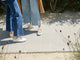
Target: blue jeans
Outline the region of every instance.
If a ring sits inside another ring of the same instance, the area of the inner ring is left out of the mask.
[[[10,31],[9,32],[13,31],[14,32],[14,36],[22,36],[23,34],[22,21],[22,17],[21,12],[18,5],[17,0],[6,0],[6,11],[7,9],[6,14],[6,31]]]
[[[40,17],[38,5],[38,1],[36,0],[21,0],[22,7],[23,17],[24,19],[24,23],[32,23],[34,25],[41,25]]]

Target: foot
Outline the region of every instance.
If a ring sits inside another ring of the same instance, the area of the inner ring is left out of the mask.
[[[28,39],[25,38],[19,37],[15,39],[13,37],[13,42],[19,43],[24,42]]]
[[[42,34],[42,30],[43,29],[39,28],[37,34],[37,36],[41,36]]]
[[[13,37],[14,35],[14,33],[12,32],[10,32],[10,37]]]
[[[33,29],[33,26],[29,25],[28,27],[23,30],[27,31],[25,30],[29,30]]]
[[[26,28],[28,29],[32,29],[33,27],[34,26],[30,25]]]

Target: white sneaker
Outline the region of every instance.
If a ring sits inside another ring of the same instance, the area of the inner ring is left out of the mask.
[[[29,25],[28,27],[24,29],[25,31],[33,29],[33,26]]]
[[[11,34],[10,32],[10,37],[13,37],[14,35],[15,34]]]
[[[42,30],[43,29],[39,28],[37,34],[39,36],[43,35],[42,34]]]
[[[13,38],[13,42],[19,43],[24,42],[28,39],[25,38],[19,37],[16,39]]]

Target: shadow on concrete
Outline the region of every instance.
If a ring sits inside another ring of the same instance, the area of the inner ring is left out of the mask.
[[[0,46],[2,46],[10,44],[16,44],[11,40],[7,40],[7,38],[11,38],[9,36],[9,32],[5,31],[2,30],[4,29],[0,29]],[[29,35],[30,34],[37,33],[37,31],[33,31],[27,30],[28,31],[24,31],[24,35]],[[25,27],[24,29],[26,29]],[[4,39],[5,39],[5,40],[4,41]]]
[[[8,40],[4,41],[0,41],[0,46],[2,46],[10,44],[14,44],[15,43],[11,40]]]
[[[73,19],[65,20],[67,19],[63,20],[51,20],[46,23],[49,24],[53,24],[57,22],[58,23],[60,24],[58,25],[62,25],[68,22],[69,23],[73,25],[74,24],[79,24],[80,23],[80,19]]]
[[[22,29],[24,30],[24,35],[29,35],[35,33],[37,33],[37,31],[35,31],[27,30],[28,29],[26,28]],[[25,30],[25,29],[26,29],[26,30]]]
[[[9,38],[9,33],[6,31],[2,31],[4,30],[0,28],[0,40],[7,38]]]
[[[12,44],[12,41],[11,40],[7,40],[3,41],[3,39],[5,39],[9,38],[9,33],[6,31],[2,31],[4,30],[0,28],[0,46],[7,45],[8,44]]]

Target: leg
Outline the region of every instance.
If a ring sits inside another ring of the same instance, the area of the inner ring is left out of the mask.
[[[17,3],[17,0],[7,0],[8,3],[8,6],[9,6],[12,16],[12,19],[11,20],[12,20],[12,24],[13,25],[12,28],[14,32],[13,40],[14,42],[23,42],[27,40],[24,38],[19,37],[23,35],[23,28],[22,28],[22,15],[21,15],[21,12],[19,8],[18,3]],[[11,18],[11,17],[10,18]]]
[[[41,26],[40,16],[38,6],[38,1],[36,0],[29,0],[30,2],[30,10],[31,20],[30,24],[31,26],[34,25],[38,25],[39,29]]]
[[[42,34],[41,23],[39,11],[38,4],[38,0],[30,0],[31,13],[31,23],[34,25],[38,25],[38,30],[37,35],[41,36],[40,35]]]
[[[24,20],[24,23],[31,23],[31,13],[30,4],[30,0],[21,0],[22,7],[22,11]]]
[[[7,0],[9,7],[13,15],[13,19],[12,20],[13,24],[14,36],[22,36],[23,35],[22,22],[22,16],[18,5],[17,0]]]
[[[41,25],[40,17],[38,5],[38,1],[36,0],[30,0],[30,4],[31,12],[31,23],[34,25]]]
[[[27,31],[28,30],[33,28],[31,21],[31,9],[30,4],[30,0],[21,0],[22,5],[22,9],[24,21],[24,23],[29,23],[31,24],[27,27]],[[26,32],[26,29],[25,30]]]
[[[8,5],[6,5],[6,31],[10,31],[9,32],[13,31],[12,24],[12,17],[10,9]]]
[[[9,31],[10,33],[10,37],[14,36],[13,35],[13,26],[12,19],[12,15],[10,9],[8,5],[6,5],[6,31]]]

